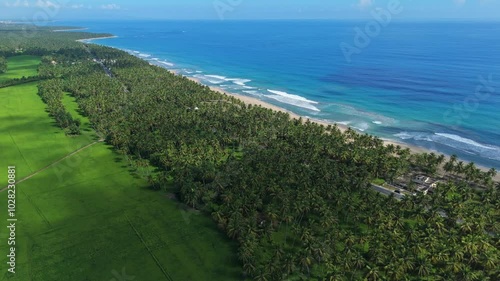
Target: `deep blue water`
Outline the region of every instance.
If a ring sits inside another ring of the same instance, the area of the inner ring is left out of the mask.
[[[276,104],[296,113],[316,119],[334,121],[351,126],[363,132],[435,150],[449,155],[456,154],[466,160],[487,166],[500,167],[500,23],[486,22],[398,22],[382,28],[379,35],[371,38],[370,43],[347,60],[340,46],[343,42],[355,46],[355,27],[364,28],[366,22],[344,21],[109,21],[105,22],[64,22],[59,24],[88,27],[89,31],[114,33],[118,38],[93,42],[123,49],[152,62],[199,79],[205,84],[218,86],[228,91],[251,96]]]

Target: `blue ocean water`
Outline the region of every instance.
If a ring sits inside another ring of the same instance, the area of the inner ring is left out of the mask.
[[[460,158],[486,166],[500,168],[500,35],[500,22],[394,22],[381,29],[379,34],[364,41],[356,36],[355,28],[364,29],[366,22],[354,21],[102,21],[98,22],[57,22],[59,24],[88,27],[90,32],[109,32],[119,37],[93,42],[119,48],[184,75],[197,78],[206,84],[220,87],[228,91],[258,98],[310,118],[338,122],[377,136],[427,148],[450,155],[457,154]],[[347,45],[357,48],[348,60],[345,55]]]

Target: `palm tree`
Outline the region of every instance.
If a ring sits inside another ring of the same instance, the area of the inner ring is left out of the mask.
[[[465,165],[463,161],[459,161],[455,167],[455,172],[460,175],[464,174],[464,169]]]
[[[477,177],[477,170],[474,163],[472,161],[465,166],[464,171],[466,180],[471,181],[475,181]]]
[[[271,280],[267,278],[269,278],[269,273],[268,273],[264,270],[260,270],[258,274],[254,277],[254,280],[259,281],[266,281]]]
[[[376,281],[379,280],[380,276],[379,268],[375,266],[373,267],[371,267],[367,265],[366,267],[368,270],[368,272],[365,277],[368,280]]]
[[[453,162],[449,161],[445,163],[443,168],[445,172],[449,173],[453,172],[455,167]]]
[[[307,274],[310,275],[310,267],[312,264],[312,258],[308,256],[306,255],[308,254],[302,254],[302,257],[300,259],[300,264],[302,267],[303,268],[307,270]]]

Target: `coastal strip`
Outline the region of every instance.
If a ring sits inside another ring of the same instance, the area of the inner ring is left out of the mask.
[[[56,30],[52,30],[52,32],[60,32],[73,31],[77,31],[88,30],[88,28],[74,28],[70,29],[64,29]]]
[[[228,92],[220,88],[212,86],[208,86],[211,90],[233,97],[240,100],[246,104],[258,106],[276,111],[288,113],[292,119],[297,119],[301,118],[305,121],[308,120],[315,123],[326,126],[332,125],[337,127],[340,131],[345,132],[350,128],[354,130],[355,129],[346,125],[333,122],[312,119],[304,116],[299,115],[283,108],[258,99],[256,98],[233,93]],[[437,154],[442,154],[439,152],[428,149],[421,147],[415,146],[389,139],[379,138],[383,141],[386,146],[391,144],[398,147],[398,145],[404,149],[408,148],[411,152],[416,154],[421,153],[429,153],[433,152]],[[201,81],[193,77],[183,76],[190,80],[205,86]],[[483,171],[483,172],[487,172],[490,168],[482,166],[476,164],[476,167]],[[493,179],[498,182],[500,182],[500,174],[497,174]],[[171,72],[177,75],[184,76],[173,71],[169,70]],[[445,155],[446,157],[446,161],[448,161],[450,157],[449,155]],[[469,162],[464,161],[465,164]]]
[[[318,120],[303,116],[300,115],[278,106],[253,97],[232,93],[215,86],[205,85],[199,79],[181,74],[164,66],[155,65],[161,67],[176,75],[184,77],[194,82],[204,86],[208,86],[212,90],[232,97],[238,99],[248,105],[253,105],[281,112],[288,113],[292,119],[297,119],[301,118],[305,121],[309,120],[311,122],[325,126],[330,126],[328,125],[336,126],[340,131],[345,132],[350,128],[355,131],[355,129],[347,125],[341,124],[331,121]],[[431,153],[442,154],[441,152],[401,142],[394,140],[381,138],[376,136],[378,138],[382,140],[386,146],[389,145],[399,146],[405,149],[409,149],[413,154],[426,153]],[[103,39],[115,38],[119,36],[109,36],[105,37],[100,37],[77,40],[78,42],[87,43],[93,43],[88,41]],[[481,166],[476,164],[476,167],[485,172],[489,171],[490,167]],[[500,173],[493,178],[495,181],[500,182]],[[144,57],[135,56],[141,59],[148,62]],[[446,161],[449,161],[450,155],[446,155]],[[467,164],[469,162],[465,161],[463,162]]]
[[[82,39],[76,40],[77,42],[88,43],[92,43],[89,41],[98,40],[107,39],[118,38],[118,36],[108,36],[104,37],[98,37]]]

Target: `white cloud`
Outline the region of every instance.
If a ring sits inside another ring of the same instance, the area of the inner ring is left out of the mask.
[[[101,9],[110,10],[120,10],[121,8],[122,7],[116,4],[107,4],[105,5],[101,5],[100,7]]]
[[[459,6],[463,6],[466,2],[466,0],[454,0],[455,4]]]
[[[17,8],[31,8],[35,7],[44,8],[59,8],[62,6],[61,5],[57,3],[57,0],[55,0],[56,2],[53,2],[49,0],[39,0],[33,1],[23,0],[25,1],[19,0],[15,0],[17,1],[6,1],[4,2],[4,6],[8,7]]]
[[[21,7],[30,7],[30,3],[26,0],[24,1],[18,0],[12,3],[9,1],[4,2],[4,6],[8,7],[12,7],[16,8]]]
[[[362,9],[367,8],[373,5],[374,4],[374,0],[359,0],[359,4],[358,2],[357,6]]]
[[[9,1],[3,1],[4,6],[10,8],[46,8],[57,9],[61,8],[70,9],[93,9],[92,5],[88,5],[81,3],[68,3],[62,4],[67,0],[11,0]],[[120,9],[120,6],[113,4],[108,5],[103,5],[102,9]],[[0,6],[2,1],[0,0]]]

